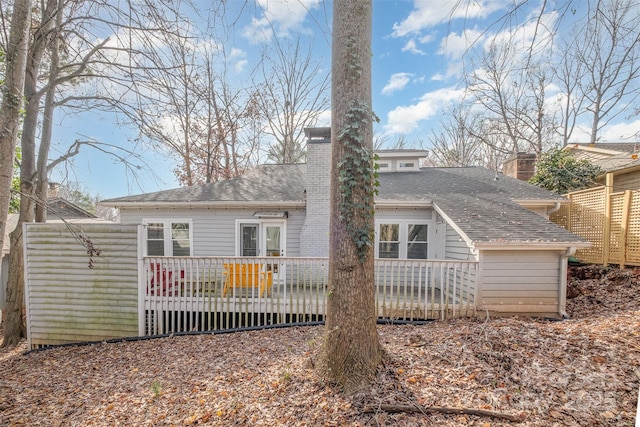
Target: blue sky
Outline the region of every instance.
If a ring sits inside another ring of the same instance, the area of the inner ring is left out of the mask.
[[[374,0],[373,45],[373,107],[381,121],[376,127],[376,132],[389,146],[402,137],[411,145],[427,142],[429,133],[437,127],[442,112],[462,98],[463,57],[475,39],[477,45],[501,32],[512,32],[519,28],[526,40],[532,17],[537,16],[539,1],[530,1],[510,20],[501,19],[513,6],[513,0],[478,0],[468,2],[468,7],[451,9],[459,0]],[[273,28],[280,39],[301,35],[303,41],[313,44],[313,56],[326,70],[330,68],[330,42],[331,2],[319,0],[231,0],[229,11],[239,14],[228,49],[238,81],[248,80],[263,42],[259,35]],[[118,162],[106,155],[94,151],[81,153],[73,161],[73,166],[52,172],[51,180],[60,181],[66,176],[81,183],[92,195],[108,198],[178,187],[172,171],[175,163],[165,155],[147,149],[138,153],[144,156],[151,168],[140,170],[138,181]],[[76,139],[94,138],[127,147],[135,131],[117,126],[114,116],[89,111],[75,118],[59,116],[53,138],[63,146]],[[615,126],[608,140],[618,141],[617,135],[630,135],[640,130],[639,121]],[[206,9],[211,2],[202,0],[201,7]],[[553,10],[550,8],[549,22],[554,22]],[[575,4],[578,8],[586,2],[578,0]]]

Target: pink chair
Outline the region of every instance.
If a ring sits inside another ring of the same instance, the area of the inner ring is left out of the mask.
[[[162,267],[161,263],[149,263],[151,276],[147,291],[150,296],[172,296],[175,294],[177,297],[180,293],[180,287],[181,283],[180,280],[173,280],[173,271]],[[180,271],[181,278],[184,278],[184,271]]]

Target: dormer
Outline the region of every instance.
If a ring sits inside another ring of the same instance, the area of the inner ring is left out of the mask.
[[[403,172],[418,171],[424,158],[428,155],[428,150],[408,150],[398,149],[396,150],[378,150],[374,152],[379,156],[377,163],[379,167],[378,172],[382,173],[389,172]]]

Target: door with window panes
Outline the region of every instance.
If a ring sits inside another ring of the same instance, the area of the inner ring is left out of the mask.
[[[284,222],[261,222],[259,223],[246,223],[240,224],[240,256],[252,256],[281,257],[285,256],[285,232]],[[275,273],[282,273],[281,269],[284,267],[281,263],[269,262],[266,267],[266,269]]]

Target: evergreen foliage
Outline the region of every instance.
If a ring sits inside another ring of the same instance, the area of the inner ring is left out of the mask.
[[[587,188],[592,187],[596,184],[595,180],[600,175],[604,173],[604,170],[598,166],[585,159],[580,160],[573,157],[568,151],[560,149],[555,149],[542,154],[537,164],[536,173],[528,182],[538,186],[557,193],[562,194]]]

